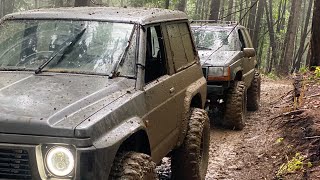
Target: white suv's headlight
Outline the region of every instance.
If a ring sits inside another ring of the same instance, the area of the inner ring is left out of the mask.
[[[46,165],[48,169],[53,175],[58,176],[60,177],[69,175],[74,169],[75,165],[75,162],[74,157],[70,150],[64,147],[58,146],[54,146],[56,147],[52,147],[47,153],[46,158]]]
[[[224,75],[224,68],[222,67],[209,67],[208,72],[208,76],[216,77],[220,77]]]
[[[220,80],[224,81],[226,80],[230,80],[230,68],[228,67],[208,67],[208,71],[207,76],[208,76],[208,80]]]

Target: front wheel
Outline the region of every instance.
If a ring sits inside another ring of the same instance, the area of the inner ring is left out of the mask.
[[[224,119],[222,123],[225,127],[232,129],[241,130],[244,128],[245,124],[246,104],[247,95],[246,93],[246,89],[245,85],[243,81],[236,81],[234,85],[228,92],[226,96],[226,103]]]
[[[109,177],[109,179],[114,180],[152,180],[157,179],[156,173],[155,170],[155,164],[152,160],[150,156],[146,154],[135,152],[129,151],[131,152],[127,152],[119,153],[116,157],[113,164]]]
[[[209,118],[206,111],[198,108],[191,109],[191,114],[188,125],[186,136],[182,145],[178,149],[173,152],[172,157],[171,167],[172,171],[172,179],[179,180],[204,180],[207,171],[209,154],[210,130]]]

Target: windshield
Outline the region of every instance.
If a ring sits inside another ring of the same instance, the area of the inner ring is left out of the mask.
[[[231,33],[231,29],[202,29],[195,27],[194,26],[193,31],[195,40],[198,50],[212,50],[217,51],[215,50],[230,51],[236,51],[240,50],[240,45],[236,38],[236,37],[232,31]]]
[[[135,57],[127,54],[134,53],[125,51],[134,51],[136,43],[130,43],[135,37],[135,33],[133,33],[134,25],[130,24],[107,22],[85,21],[59,20],[10,20],[3,22],[0,26],[0,70],[36,70],[48,60],[51,60],[43,69],[43,71],[70,72],[79,73],[102,74],[110,74],[116,65],[120,60],[124,61],[119,67],[118,71],[124,76],[134,76],[134,67]],[[128,55],[126,59],[125,55]]]

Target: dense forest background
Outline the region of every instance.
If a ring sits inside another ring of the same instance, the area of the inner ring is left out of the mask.
[[[0,0],[0,17],[13,12],[21,11],[39,8],[68,7],[79,6],[115,6],[122,7],[126,6],[141,7],[154,7],[181,10],[187,13],[190,19],[197,20],[235,21],[248,28],[258,55],[258,62],[260,71],[270,75],[286,76],[291,73],[312,69],[316,66],[320,66],[320,42],[318,34],[320,33],[320,0],[216,0]]]

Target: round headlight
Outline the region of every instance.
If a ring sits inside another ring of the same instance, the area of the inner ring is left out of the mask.
[[[57,146],[59,147],[54,147],[48,151],[46,159],[46,162],[48,170],[54,175],[57,176],[65,176],[69,174],[73,171],[74,167],[74,159],[73,155],[70,150],[64,147],[61,147]]]

